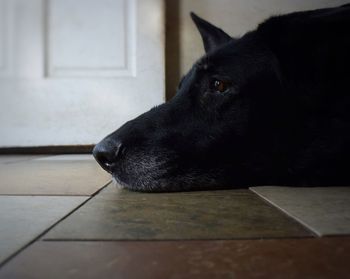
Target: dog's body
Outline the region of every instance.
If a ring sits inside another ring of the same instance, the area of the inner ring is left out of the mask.
[[[295,13],[268,19],[255,30],[238,39],[231,38],[221,30],[196,16],[192,16],[202,36],[206,53],[181,81],[176,95],[173,99],[127,123],[96,146],[93,154],[103,167],[112,173],[118,182],[130,189],[144,191],[170,191],[243,187],[257,185],[327,186],[338,185],[350,185],[350,172],[348,162],[350,155],[350,5],[342,7]]]

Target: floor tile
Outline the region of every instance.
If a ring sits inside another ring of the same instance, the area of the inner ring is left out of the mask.
[[[110,175],[100,168],[98,164],[93,160],[48,160],[33,160],[21,163],[11,164],[5,164],[0,166],[0,195],[90,195],[94,193],[110,181]]]
[[[0,155],[0,167],[1,169],[1,164],[7,164],[11,163],[20,162],[26,161],[39,158],[43,158],[46,156],[44,155]]]
[[[8,257],[40,234],[60,219],[87,199],[87,197],[38,197],[28,196],[24,197],[16,196],[0,196],[0,262]]]
[[[263,187],[254,187],[250,189],[291,216],[295,218],[319,235],[350,235],[350,187],[314,187],[310,188],[265,186]]]
[[[57,226],[44,237],[48,239],[82,239],[86,240],[97,239],[103,240],[138,239],[219,239],[246,238],[277,237],[302,236],[310,235],[309,231],[277,209],[269,205],[256,195],[247,190],[243,190],[173,193],[140,193],[117,189],[112,184],[92,199],[72,215]]]
[[[311,238],[307,239],[242,240],[214,241],[152,241],[88,242],[61,242],[49,241],[37,242],[15,258],[0,270],[0,278],[10,279],[15,278],[39,279],[43,278],[82,278],[86,279],[101,278],[140,278],[144,279],[183,278],[262,278],[273,279],[277,278],[292,279],[306,278],[331,279],[335,278],[340,279],[349,278],[350,238]]]

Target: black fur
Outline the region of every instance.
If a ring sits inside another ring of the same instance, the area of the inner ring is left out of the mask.
[[[192,17],[201,33],[207,54],[195,63],[193,67],[180,83],[176,96],[171,100],[128,122],[97,145],[94,150],[94,155],[103,167],[110,172],[119,183],[129,189],[143,191],[172,191],[233,188],[262,185],[324,186],[350,185],[350,61],[350,5],[340,7],[295,13],[271,18],[259,25],[257,29],[239,38],[231,38],[221,30],[194,15]],[[215,80],[223,82],[228,88],[222,93],[217,90]]]

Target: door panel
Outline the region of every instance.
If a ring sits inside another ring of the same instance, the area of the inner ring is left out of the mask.
[[[128,120],[164,101],[164,38],[163,1],[158,0],[0,0],[0,97],[0,147],[23,146],[93,144]]]
[[[49,39],[48,42],[48,76],[53,77],[57,76],[70,77],[80,76],[84,77],[89,76],[109,76],[113,77],[126,76],[134,76],[134,72],[135,42],[136,44],[135,31],[135,6],[133,1],[121,0],[77,0],[73,1],[69,0],[51,0],[51,4],[48,8],[48,18],[47,22]],[[71,6],[68,11],[66,6]],[[101,20],[90,20],[97,18]]]

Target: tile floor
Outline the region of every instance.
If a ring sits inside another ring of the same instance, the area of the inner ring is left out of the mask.
[[[101,170],[90,155],[61,155],[57,156],[0,156],[0,278],[205,278],[350,278],[350,187],[323,188],[257,187],[245,190],[235,190],[153,194],[138,193],[118,189],[110,183],[110,176]]]
[[[349,228],[350,224],[350,187],[333,187],[329,188],[325,187],[308,188],[276,187],[266,186],[264,187],[252,187],[251,190],[256,193],[269,202],[274,205],[312,230],[319,236],[342,235],[348,235],[350,232]]]

